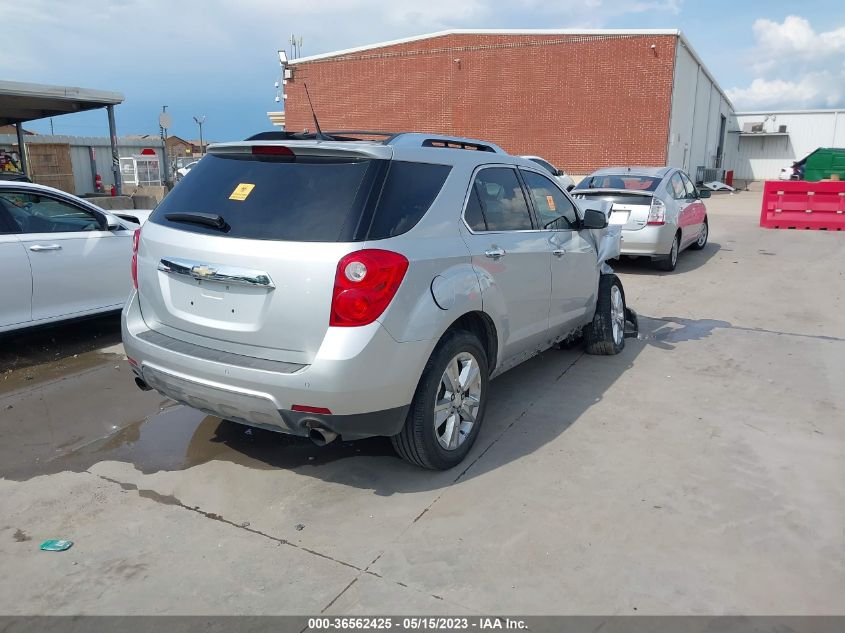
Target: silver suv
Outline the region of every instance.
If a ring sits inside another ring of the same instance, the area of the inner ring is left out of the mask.
[[[403,133],[375,141],[348,136],[310,136],[279,132],[263,134],[243,142],[215,145],[156,209],[136,236],[132,267],[135,288],[123,312],[123,341],[138,383],[202,411],[243,424],[311,438],[320,445],[335,440],[389,435],[398,454],[423,468],[446,469],[458,464],[470,449],[482,425],[489,394],[489,380],[555,344],[583,334],[589,352],[615,355],[623,348],[626,322],[636,317],[625,308],[623,287],[603,261],[619,255],[619,229],[608,228],[605,211],[580,209],[542,167],[478,140]]]

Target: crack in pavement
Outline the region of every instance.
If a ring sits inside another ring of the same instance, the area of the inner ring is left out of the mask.
[[[346,587],[329,602],[320,612],[321,614],[326,612],[350,587],[357,582],[360,576],[357,576],[351,580]]]
[[[142,498],[166,505],[171,505],[200,515],[204,517],[263,537],[275,542],[279,545],[285,545],[306,553],[322,558],[359,572],[357,576],[321,610],[322,614],[333,604],[364,574],[389,582],[418,593],[422,592],[401,582],[385,578],[380,574],[367,568],[363,569],[353,564],[275,536],[249,526],[249,524],[236,523],[216,513],[204,511],[197,506],[189,506],[173,495],[165,495],[151,489],[141,488],[135,484],[124,482],[86,470],[85,472],[107,482],[115,484],[125,491],[135,491]],[[437,598],[443,600],[438,596],[432,596]]]
[[[333,562],[360,572],[366,571],[358,566],[311,549],[301,546],[279,537],[274,536],[251,527],[247,524],[238,524],[218,514],[201,510],[198,506],[192,507],[185,504],[175,496],[162,494],[150,489],[143,489],[134,484],[123,482],[88,471],[84,471],[106,481],[119,485],[123,490],[132,491],[137,491],[140,497],[152,500],[158,503],[175,506],[198,514],[205,517],[263,537],[282,545],[289,546],[293,548]]]
[[[434,506],[448,490],[451,486],[459,482],[469,471],[476,464],[529,412],[534,405],[536,401],[530,401],[524,410],[517,415],[484,449],[471,463],[467,465],[449,485],[444,488],[442,492],[417,515],[413,520],[392,542],[394,543],[398,540]],[[563,369],[559,375],[555,378],[555,382],[559,382],[574,365],[586,355],[586,352],[581,352],[572,362]],[[386,550],[382,550],[367,566],[364,571],[369,572],[370,568],[380,560]],[[440,596],[432,596],[434,597],[443,600]]]

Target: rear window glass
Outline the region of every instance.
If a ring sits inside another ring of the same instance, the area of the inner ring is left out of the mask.
[[[450,166],[394,161],[390,165],[386,180],[379,199],[367,239],[383,239],[404,233],[417,224],[429,208],[440,191],[450,171]]]
[[[618,175],[605,175],[589,176],[581,181],[576,187],[576,189],[607,189],[636,190],[654,192],[661,182],[661,178],[656,177],[629,175],[631,174],[622,174]]]
[[[317,242],[340,242],[391,237],[405,232],[414,226],[425,213],[440,190],[449,172],[449,167],[383,160],[334,158],[229,156],[212,154],[203,158],[153,212],[149,221],[187,231],[250,239]],[[184,215],[193,213],[219,215],[228,227],[224,232],[206,224],[184,221]],[[182,214],[181,219],[167,219],[174,214]]]

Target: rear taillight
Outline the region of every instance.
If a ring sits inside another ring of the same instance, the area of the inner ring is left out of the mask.
[[[363,326],[373,322],[383,313],[395,295],[403,279],[409,264],[406,257],[394,252],[376,249],[367,249],[351,253],[341,258],[337,268],[333,292],[330,320],[330,326],[346,327]]]
[[[137,267],[138,250],[141,231],[140,228],[134,231],[133,238],[132,249],[131,272],[133,287],[138,290]]]
[[[666,206],[664,202],[657,198],[653,198],[649,211],[647,222],[648,225],[661,225],[665,224],[665,218]]]

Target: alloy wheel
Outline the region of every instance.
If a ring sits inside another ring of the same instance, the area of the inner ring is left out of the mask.
[[[707,223],[705,222],[702,229],[699,237],[697,243],[698,248],[703,248],[706,243],[708,235],[709,228]]]
[[[434,424],[436,437],[441,447],[447,450],[455,450],[469,437],[481,403],[481,374],[477,360],[470,352],[459,352],[447,365],[438,385],[438,390],[434,406]]]
[[[610,303],[613,341],[616,345],[620,344],[624,336],[625,320],[624,300],[620,289],[618,285],[612,285],[610,292]]]

